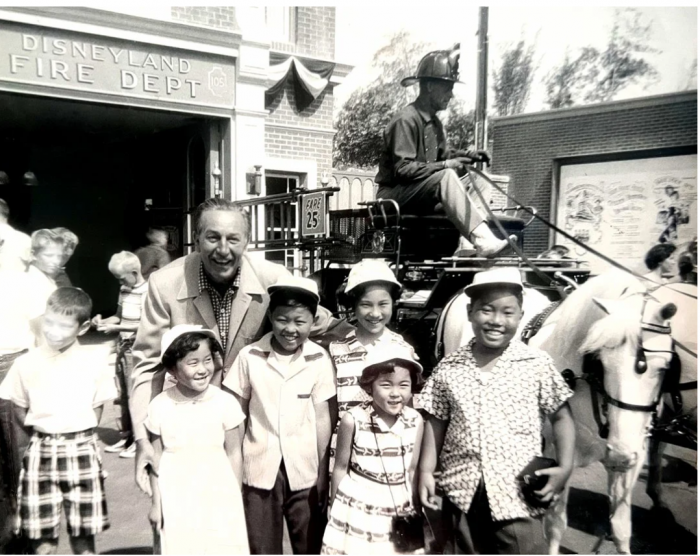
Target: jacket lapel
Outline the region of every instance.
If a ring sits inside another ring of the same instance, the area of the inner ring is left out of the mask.
[[[241,264],[240,287],[232,303],[228,337],[225,360],[228,361],[230,352],[233,347],[235,339],[251,303],[252,295],[265,295],[266,293],[252,267],[246,255],[241,258]]]

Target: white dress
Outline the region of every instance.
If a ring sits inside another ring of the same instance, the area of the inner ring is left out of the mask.
[[[165,390],[150,403],[146,425],[150,431],[161,436],[163,444],[163,453],[160,464],[159,477],[163,516],[163,528],[161,532],[162,554],[250,554],[241,493],[224,447],[224,432],[242,424],[245,417],[234,397],[210,385],[205,392],[194,400],[184,397],[176,387]]]

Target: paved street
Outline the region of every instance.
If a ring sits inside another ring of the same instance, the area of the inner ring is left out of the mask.
[[[676,523],[669,523],[650,511],[650,501],[644,493],[646,472],[635,487],[633,495],[633,532],[632,553],[659,554],[697,554],[697,486],[688,486],[688,481],[694,482],[697,474],[694,467],[687,462],[695,462],[696,453],[679,449],[670,449],[665,461],[664,487],[670,494]],[[133,478],[133,459],[124,459],[115,454],[104,454],[102,459],[109,474],[106,485],[112,527],[98,537],[98,552],[105,554],[151,554],[152,535],[147,519],[149,499],[136,488]],[[575,471],[569,505],[569,528],[564,537],[562,553],[590,553],[595,550],[601,536],[609,530],[607,517],[608,507],[605,491],[607,480],[602,464],[596,464]],[[98,434],[102,445],[111,444],[119,438],[116,429],[117,407],[110,404],[106,408]],[[107,358],[109,351],[109,345],[89,337],[86,343],[93,344],[93,348],[103,350]],[[598,549],[598,553],[613,554],[615,550],[611,541],[605,539]],[[71,553],[65,534],[59,546],[59,554]],[[290,553],[287,543],[285,553]]]

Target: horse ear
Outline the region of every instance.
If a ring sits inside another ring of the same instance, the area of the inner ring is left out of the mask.
[[[662,306],[659,311],[659,314],[662,320],[668,320],[672,318],[677,312],[677,306],[673,303],[667,303]]]
[[[612,314],[616,307],[616,303],[614,300],[604,299],[594,297],[593,302],[597,305],[604,311],[608,314]]]

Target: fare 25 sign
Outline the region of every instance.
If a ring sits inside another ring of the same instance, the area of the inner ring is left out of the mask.
[[[301,199],[302,209],[302,237],[317,235],[322,235],[326,233],[326,194],[321,193],[311,193],[303,195]]]

